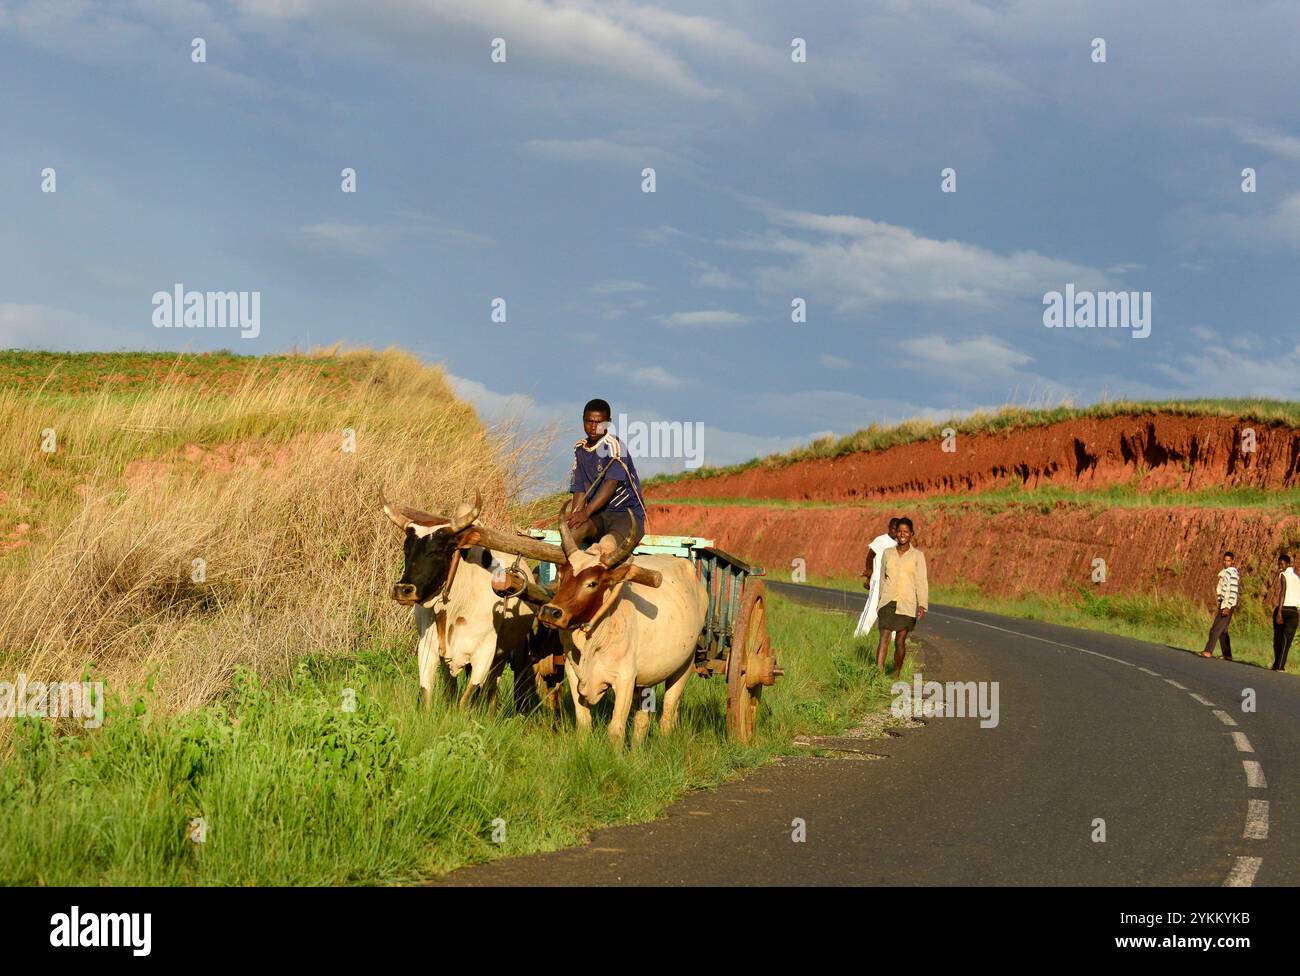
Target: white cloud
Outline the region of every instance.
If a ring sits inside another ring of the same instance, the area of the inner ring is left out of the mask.
[[[359,256],[372,256],[378,252],[386,236],[385,232],[377,228],[369,226],[331,222],[325,222],[302,227],[301,232],[313,243],[331,249]]]
[[[1248,121],[1217,118],[1203,118],[1198,121],[1209,127],[1227,129],[1244,145],[1255,147],[1277,156],[1293,160],[1300,160],[1300,138],[1283,131]]]
[[[368,0],[363,12],[344,0],[235,0],[243,14],[269,22],[307,20],[367,37],[388,52],[405,50],[427,60],[431,44],[476,52],[486,64],[491,37],[506,39],[508,65],[566,65],[632,81],[691,98],[713,98],[722,93],[702,83],[674,52],[617,18],[617,11],[574,2],[545,3],[540,0]],[[625,9],[629,20],[642,8],[628,4]]]
[[[699,328],[732,327],[743,325],[751,321],[751,317],[726,310],[699,310],[686,312],[677,312],[660,318],[666,326],[677,328]]]
[[[824,353],[819,355],[818,361],[822,366],[832,369],[852,369],[857,366],[854,362],[846,358],[831,354]]]
[[[682,379],[657,366],[634,368],[630,375],[633,382],[646,386],[661,389],[674,389],[683,385]]]
[[[597,295],[606,295],[648,291],[653,290],[650,286],[638,281],[623,279],[611,279],[599,283],[588,288],[589,293]]]
[[[1023,367],[1032,362],[1032,357],[1014,349],[1001,340],[990,336],[980,336],[952,341],[942,334],[905,340],[898,344],[912,359],[906,363],[909,367],[956,377],[979,379],[999,378],[1021,373]]]
[[[673,154],[655,147],[630,145],[596,137],[579,139],[532,139],[524,144],[525,149],[533,153],[576,163],[613,163],[637,168],[649,165],[682,164],[681,160]]]
[[[777,225],[819,236],[813,239],[780,231],[732,243],[738,248],[784,255],[787,263],[759,269],[758,282],[769,291],[790,294],[830,296],[838,311],[851,311],[893,303],[936,305],[988,306],[1015,298],[1040,301],[1044,292],[1072,281],[1080,288],[1101,288],[1106,278],[1099,270],[1029,250],[1001,254],[963,241],[926,238],[904,227],[853,215],[826,215],[798,211],[770,210],[767,217]]]

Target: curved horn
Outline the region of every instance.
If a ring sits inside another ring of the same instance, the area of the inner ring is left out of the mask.
[[[480,490],[476,489],[475,503],[470,513],[466,516],[462,517],[458,512],[455,518],[452,522],[452,530],[458,532],[464,530],[473,524],[479,518],[483,504],[482,498]]]
[[[382,485],[379,490],[379,498],[383,510],[393,523],[404,530],[410,522],[406,518],[397,513],[387,500]]]
[[[567,518],[572,506],[572,498],[566,500],[560,511],[559,524],[562,551],[566,560],[570,559],[573,554],[578,548],[567,522]]]
[[[404,530],[409,526],[414,525],[425,527],[447,524],[449,519],[403,505],[391,503],[387,499],[381,486],[380,491],[380,501],[386,515],[400,528]]]
[[[630,557],[639,540],[641,528],[634,513],[629,511],[632,527],[624,544],[606,565],[609,569],[615,568]]]

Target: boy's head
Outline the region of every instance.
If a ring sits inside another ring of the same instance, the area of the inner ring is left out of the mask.
[[[1233,567],[1235,558],[1233,551],[1224,551],[1222,559],[1222,563],[1225,568]]]
[[[897,539],[897,531],[900,520],[898,517],[890,517],[888,525],[887,534],[890,538]]]
[[[1287,554],[1283,553],[1278,558],[1278,567],[1280,571],[1284,571],[1291,566],[1291,557]]]
[[[598,398],[588,401],[584,408],[583,415],[583,427],[589,443],[593,443],[605,434],[611,417],[611,408],[607,401]]]
[[[903,517],[898,519],[898,523],[896,527],[896,539],[900,546],[907,546],[910,542],[914,532],[913,524],[910,518]]]

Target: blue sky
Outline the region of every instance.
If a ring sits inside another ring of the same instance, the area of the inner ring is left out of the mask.
[[[446,368],[485,414],[563,425],[560,454],[588,396],[603,395],[631,417],[705,423],[705,458],[720,464],[876,423],[1023,402],[1090,402],[1103,397],[1294,396],[1300,360],[1296,288],[1300,238],[1300,5],[1293,2],[977,3],[967,0],[861,3],[545,3],[538,0],[283,0],[0,3],[0,347],[272,351],[313,344],[401,345]],[[262,322],[256,340],[218,329],[155,330],[150,297],[178,282],[197,290],[259,290]],[[1043,328],[1043,295],[1065,287],[1151,292],[1152,334]],[[358,193],[340,192],[342,168],[356,168]],[[790,322],[792,298],[807,300],[808,322]],[[957,193],[939,192],[944,167],[957,170]],[[1241,192],[1243,167],[1257,170],[1258,192]],[[57,193],[41,193],[43,168],[56,169]],[[495,297],[507,300],[507,323],[489,320]],[[790,60],[794,37],[806,39],[807,63]],[[192,38],[205,39],[207,63],[191,61]],[[640,190],[645,166],[656,168],[656,193]],[[490,60],[493,37],[506,39],[506,62]],[[1106,39],[1106,63],[1091,60],[1094,37]]]

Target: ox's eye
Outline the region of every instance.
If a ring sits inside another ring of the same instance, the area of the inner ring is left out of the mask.
[[[594,589],[597,585],[597,581],[594,580],[587,582],[586,587],[588,589]]]

